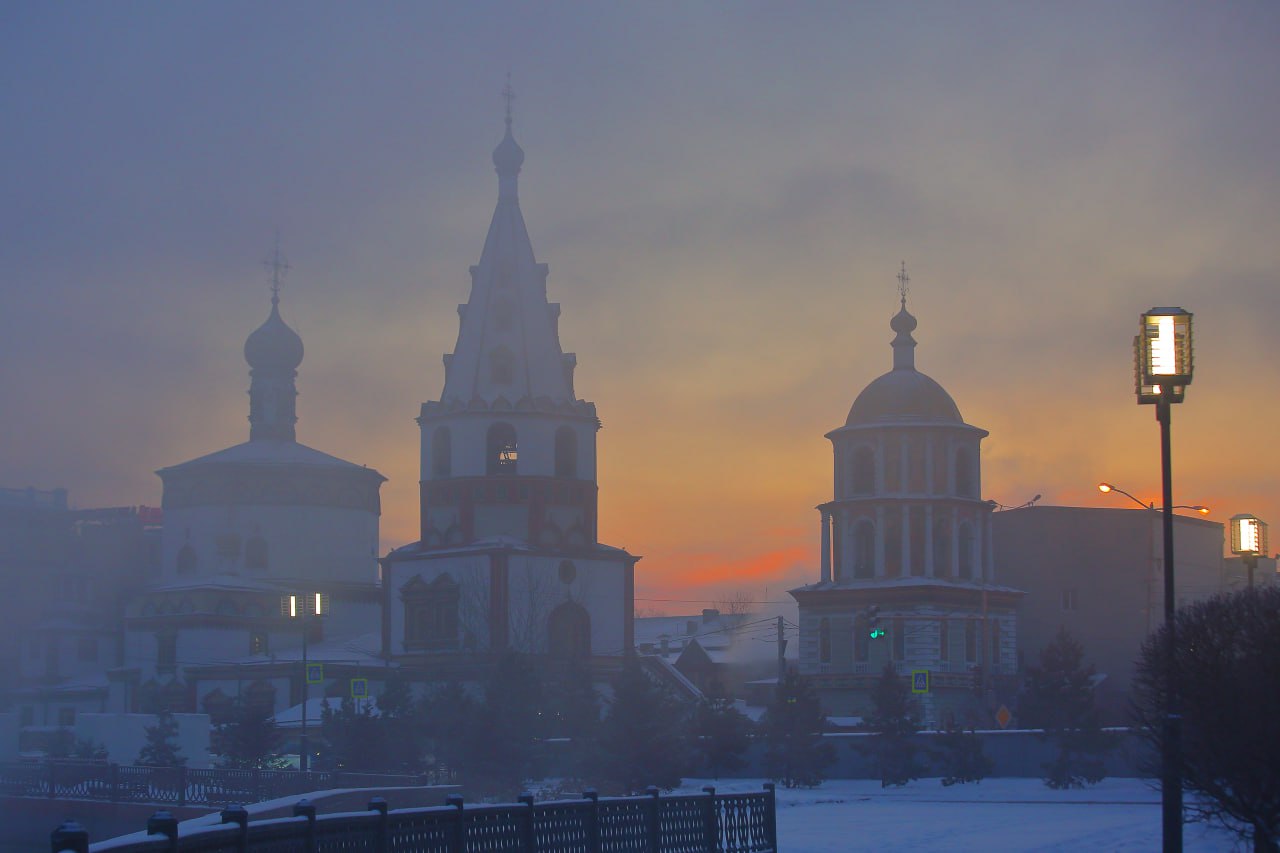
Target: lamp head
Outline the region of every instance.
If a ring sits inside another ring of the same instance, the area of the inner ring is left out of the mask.
[[[1182,402],[1185,395],[1185,386],[1191,384],[1193,371],[1192,314],[1179,307],[1155,307],[1141,314],[1139,334],[1134,339],[1135,361],[1135,384],[1137,399],[1140,404],[1157,403],[1163,398],[1162,389],[1168,388],[1168,402]]]
[[[1230,519],[1230,549],[1232,554],[1240,556],[1256,556],[1268,553],[1268,525],[1252,514],[1237,514]]]

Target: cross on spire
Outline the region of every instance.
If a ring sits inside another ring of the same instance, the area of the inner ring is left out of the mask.
[[[511,73],[509,69],[506,75],[506,83],[501,93],[506,105],[505,120],[508,130],[512,127],[513,103],[516,96],[511,84]]]
[[[902,306],[904,309],[908,290],[909,277],[906,272],[905,265],[905,261],[902,261],[900,271],[896,278],[898,282],[898,289]]]
[[[279,231],[276,230],[273,253],[263,262],[263,266],[271,272],[271,281],[272,301],[273,305],[277,305],[279,301],[279,291],[284,278],[290,268],[289,264],[280,251]]]

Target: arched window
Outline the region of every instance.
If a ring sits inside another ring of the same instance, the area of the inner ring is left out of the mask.
[[[451,432],[447,426],[439,426],[433,431],[431,452],[432,464],[432,477],[441,479],[451,477],[452,450],[451,445]]]
[[[886,522],[884,536],[885,572],[891,577],[900,575],[902,571],[902,539],[901,522],[897,517],[892,517]]]
[[[856,524],[854,534],[854,577],[861,579],[873,578],[875,574],[875,526],[871,521],[864,519]]]
[[[557,429],[555,439],[555,476],[565,478],[575,478],[577,474],[577,436],[573,429],[565,424]]]
[[[926,561],[927,557],[926,548],[926,517],[925,508],[921,506],[911,506],[908,512],[910,560],[910,574],[917,576],[925,576]]]
[[[489,427],[486,444],[487,452],[486,472],[490,475],[515,475],[517,471],[518,456],[517,437],[514,427],[506,423],[496,423]]]
[[[404,646],[406,651],[453,649],[458,646],[458,627],[459,585],[446,573],[438,576],[428,584],[418,574],[401,588],[400,595],[404,608]]]
[[[177,555],[176,562],[176,568],[178,573],[183,574],[190,574],[195,572],[198,563],[198,559],[195,551],[189,543],[182,546]]]
[[[515,358],[511,351],[504,347],[499,347],[490,353],[489,359],[490,363],[490,377],[492,382],[497,385],[510,385],[514,382],[515,374]]]
[[[908,470],[906,490],[916,493],[925,492],[926,476],[925,461],[926,457],[924,441],[920,436],[909,439],[907,444]]]
[[[951,530],[949,518],[940,510],[935,510],[932,540],[933,569],[935,576],[948,576],[952,573],[951,558]]]
[[[819,628],[819,650],[821,663],[829,663],[831,660],[831,640],[830,623],[828,618],[824,617],[820,619]]]
[[[956,451],[955,460],[955,474],[956,494],[963,497],[976,497],[977,486],[972,453],[966,448],[961,448]]]
[[[884,440],[884,462],[885,476],[884,489],[888,492],[897,492],[902,489],[901,480],[901,454],[900,443],[895,439],[889,438]]]
[[[868,661],[869,655],[870,628],[867,618],[863,613],[859,613],[854,619],[853,642],[855,663],[864,663]]]
[[[874,494],[875,489],[875,458],[871,447],[862,446],[855,450],[852,459],[852,493],[858,495]]]
[[[974,575],[974,538],[971,525],[967,522],[962,522],[959,528],[957,545],[958,551],[959,574],[960,578],[972,579]]]
[[[267,570],[269,565],[269,550],[267,541],[260,535],[255,534],[246,541],[244,548],[244,561],[246,569],[261,571]]]
[[[548,650],[552,657],[563,659],[577,659],[589,656],[591,652],[591,634],[590,616],[581,605],[570,601],[561,604],[552,611],[548,619]]]

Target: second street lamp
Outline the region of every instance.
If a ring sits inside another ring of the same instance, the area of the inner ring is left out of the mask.
[[[328,614],[329,606],[328,595],[320,592],[316,592],[301,596],[293,594],[282,596],[281,601],[282,615],[292,620],[297,620],[301,626],[302,644],[303,682],[301,712],[301,727],[299,747],[299,771],[304,772],[309,771],[308,716],[309,686],[313,682],[311,666],[308,660],[308,645],[309,633],[312,627],[319,624],[319,618]],[[315,682],[319,683],[323,678],[315,678]]]
[[[1248,587],[1253,587],[1255,571],[1258,563],[1258,557],[1268,552],[1268,525],[1252,514],[1237,514],[1230,519],[1230,553],[1241,557],[1248,573]]]
[[[1164,609],[1166,640],[1165,658],[1166,700],[1162,750],[1162,840],[1165,853],[1182,850],[1182,800],[1180,696],[1176,681],[1175,652],[1177,648],[1174,572],[1173,512],[1170,429],[1172,404],[1182,402],[1193,375],[1192,314],[1179,307],[1155,307],[1141,314],[1139,334],[1134,338],[1136,396],[1139,404],[1154,404],[1161,433],[1161,450],[1164,575]]]

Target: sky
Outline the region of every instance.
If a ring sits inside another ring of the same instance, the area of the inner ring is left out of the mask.
[[[282,292],[282,314],[306,342],[298,381],[299,441],[383,472],[383,551],[417,539],[418,407],[443,389],[442,355],[450,351],[498,190],[489,154],[501,138],[505,73],[512,72],[516,137],[526,152],[520,198],[538,259],[550,265],[549,298],[562,304],[561,344],[578,355],[577,392],[599,406],[600,540],[638,553],[637,607],[679,613],[734,596],[769,602],[818,577],[818,504],[832,497],[830,432],[864,386],[889,368],[899,265],[906,261],[919,367],[950,391],[967,422],[983,428],[983,497],[1005,504],[1126,505],[1095,490],[1102,479],[1159,503],[1159,426],[1133,396],[1132,341],[1143,309],[1175,304],[1195,313],[1196,376],[1172,422],[1175,503],[1208,504],[1218,522],[1245,511],[1280,525],[1276,319],[1280,314],[1280,99],[1280,7],[1266,3],[594,3],[5,2],[0,14],[0,487],[67,487],[75,506],[160,505],[159,468],[247,440],[247,370],[241,347],[269,310],[268,256],[277,233],[291,268]]]

